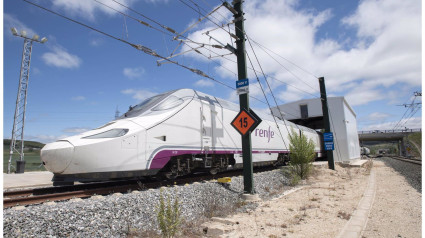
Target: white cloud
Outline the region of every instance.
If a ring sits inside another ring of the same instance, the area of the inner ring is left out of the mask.
[[[402,126],[397,126],[396,130],[411,129],[417,129],[422,128],[422,118],[420,117],[413,117],[409,119],[404,119],[398,124]],[[399,122],[398,121],[394,121],[392,122],[388,122],[368,125],[360,129],[360,130],[364,131],[373,130],[393,130],[395,125]]]
[[[13,38],[11,37],[18,39],[18,37],[13,36],[11,32],[10,28],[14,27],[20,32],[21,30],[25,30],[28,36],[32,36],[31,37],[37,33],[32,29],[23,23],[14,16],[10,14],[4,13],[3,18],[4,23],[4,27],[5,35],[10,38]]]
[[[63,130],[62,131],[66,133],[78,134],[91,130],[90,128],[78,127],[72,127],[70,128],[66,128]]]
[[[200,79],[202,80],[198,80],[195,84],[195,86],[202,87],[213,87],[214,85],[213,81],[209,79]]]
[[[124,68],[123,70],[123,74],[130,79],[134,79],[141,78],[144,73],[145,73],[145,69],[141,67],[136,67],[138,68]]]
[[[368,120],[377,121],[384,120],[391,116],[390,114],[378,112],[374,112],[374,113],[369,114],[368,118],[370,119]]]
[[[97,46],[101,46],[103,44],[103,40],[101,39],[93,39],[90,41],[90,45],[97,47]]]
[[[70,98],[74,101],[82,101],[86,99],[84,96],[77,96]]]
[[[42,56],[42,58],[47,65],[49,65],[62,68],[78,68],[80,65],[82,61],[78,56],[69,53],[62,47],[58,46],[54,46],[50,48],[52,48],[52,52],[44,53]]]
[[[31,135],[25,136],[25,140],[37,141],[38,142],[45,143],[49,143],[54,142],[61,139],[68,137],[68,135],[61,135],[57,136],[53,135],[40,134],[38,135]]]
[[[393,94],[385,93],[389,87],[400,86],[416,87],[421,85],[421,1],[380,0],[368,0],[360,1],[358,8],[353,14],[342,19],[332,19],[340,20],[341,26],[354,31],[356,35],[344,34],[345,38],[336,40],[318,35],[322,25],[334,17],[330,8],[320,12],[301,9],[297,0],[288,1],[272,0],[264,1],[255,0],[247,1],[244,7],[246,21],[245,26],[248,36],[269,49],[274,50],[265,52],[260,46],[251,41],[265,73],[290,85],[286,85],[273,79],[275,92],[284,100],[294,100],[318,95],[319,87],[316,77],[298,68],[299,65],[318,76],[325,76],[328,94],[346,94],[354,105],[364,105],[371,102],[384,99],[394,101]],[[198,42],[209,43],[209,37],[203,33],[215,27],[206,22],[188,36]],[[228,34],[220,29],[209,33],[214,37],[225,44],[230,42]],[[236,63],[217,57],[216,62],[236,73]],[[223,68],[217,67],[218,74],[230,78],[234,78],[234,74]],[[198,60],[207,60],[196,53],[188,54]],[[245,47],[254,61],[248,40]],[[213,49],[220,54],[225,54],[229,51]],[[231,13],[221,13],[231,19]],[[201,50],[205,55],[209,55],[209,51]],[[189,48],[183,47],[182,52]],[[233,55],[227,57],[233,59]]]
[[[155,4],[163,3],[167,3],[170,1],[168,0],[144,0],[145,2]]]
[[[372,101],[380,100],[385,99],[385,93],[382,91],[378,89],[374,89],[365,87],[358,86],[350,91],[349,93],[344,96],[349,104],[349,105],[353,106],[364,105]]]
[[[140,89],[142,90],[129,89],[125,89],[127,90],[122,90],[121,93],[133,96],[131,97],[140,101],[142,101],[153,96],[157,95],[159,93],[153,92],[146,90]]]
[[[111,16],[119,14],[114,9],[123,12],[127,11],[125,7],[119,4],[112,1],[98,0],[101,4],[95,1],[79,0],[71,0],[73,1],[65,0],[54,0],[53,5],[55,8],[62,9],[68,13],[68,14],[81,16],[86,18],[90,20],[95,20],[95,13],[100,12]],[[133,0],[120,0],[119,2],[126,6],[130,6]]]

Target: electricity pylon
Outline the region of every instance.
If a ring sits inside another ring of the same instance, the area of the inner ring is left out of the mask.
[[[25,116],[27,99],[28,85],[30,65],[32,48],[32,44],[34,41],[40,43],[44,43],[48,40],[44,36],[40,41],[38,35],[34,35],[32,38],[28,38],[26,33],[23,29],[19,34],[16,28],[11,28],[12,34],[16,36],[24,38],[24,42],[23,49],[21,66],[17,97],[15,110],[14,117],[14,121],[12,131],[12,136],[10,146],[10,150],[7,173],[9,174],[11,171],[11,166],[13,154],[15,152],[19,154],[19,159],[17,162],[16,173],[23,173],[25,165],[24,156],[24,136]]]

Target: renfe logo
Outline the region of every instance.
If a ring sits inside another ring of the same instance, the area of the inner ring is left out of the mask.
[[[255,129],[255,136],[263,137],[268,138],[268,142],[270,142],[270,139],[273,138],[274,138],[274,134],[275,134],[273,130],[272,132],[269,126],[268,130],[259,129]]]

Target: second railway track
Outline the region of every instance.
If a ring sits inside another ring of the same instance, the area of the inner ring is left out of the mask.
[[[406,162],[414,164],[421,165],[422,163],[422,161],[417,159],[411,159],[399,156],[394,156],[390,157],[390,158]]]

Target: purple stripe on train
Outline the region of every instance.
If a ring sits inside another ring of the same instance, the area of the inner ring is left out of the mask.
[[[150,166],[150,169],[160,169],[164,167],[168,162],[171,158],[171,157],[186,154],[202,154],[206,153],[204,151],[196,150],[163,150],[156,154]],[[224,151],[226,150],[216,151],[218,150],[214,151],[209,151],[208,155],[209,154],[240,154],[243,152],[240,150],[230,150]],[[252,153],[289,153],[289,151],[269,151],[263,150],[265,151],[252,151]]]

